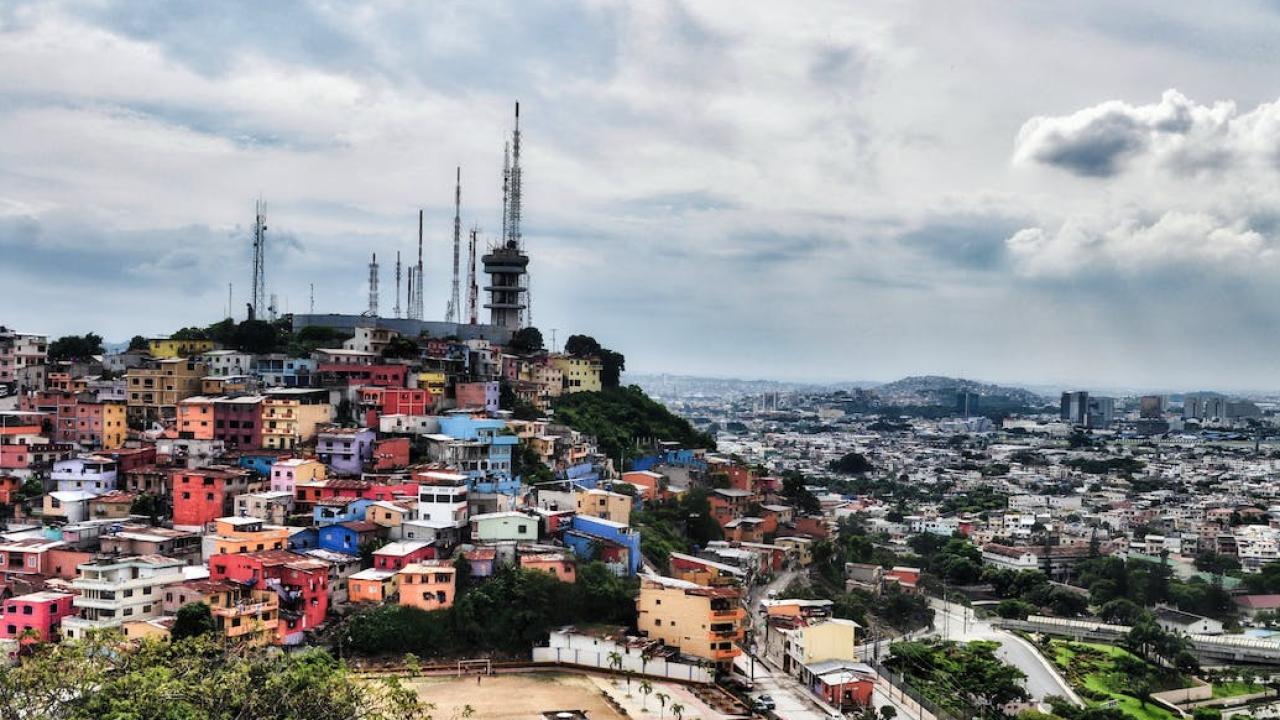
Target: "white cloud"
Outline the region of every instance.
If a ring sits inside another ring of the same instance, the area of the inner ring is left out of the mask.
[[[1242,115],[1233,102],[1218,102],[1211,105],[1197,104],[1174,89],[1165,91],[1159,103],[1135,106],[1119,100],[1106,101],[1064,116],[1036,116],[1026,122],[1018,133],[1014,157],[1016,162],[1048,164],[1081,176],[1106,178],[1121,174],[1129,164],[1147,160],[1156,168],[1183,173],[1224,170],[1275,170],[1280,154],[1280,103],[1265,103]]]
[[[1152,222],[1124,219],[1105,226],[1091,221],[1069,221],[1051,233],[1040,227],[1022,229],[1008,239],[1006,245],[1019,272],[1031,277],[1068,277],[1083,271],[1131,275],[1159,269],[1191,268],[1239,273],[1261,272],[1271,268],[1276,260],[1276,243],[1248,226],[1245,220],[1229,220],[1206,213],[1169,211]]]

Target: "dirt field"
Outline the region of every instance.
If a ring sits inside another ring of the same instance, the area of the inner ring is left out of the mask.
[[[461,679],[432,677],[409,681],[423,699],[436,705],[435,717],[447,719],[459,717],[464,706],[469,705],[475,710],[473,718],[489,720],[542,720],[541,712],[552,710],[586,710],[592,720],[612,720],[623,718],[607,704],[589,678],[574,675],[553,673],[531,673],[485,676],[478,686],[474,676],[465,676]]]

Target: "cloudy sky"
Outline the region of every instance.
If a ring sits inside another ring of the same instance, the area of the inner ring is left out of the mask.
[[[239,313],[249,288],[252,201],[266,198],[271,230],[267,284],[289,310],[305,311],[312,282],[318,311],[357,312],[365,307],[368,254],[383,260],[383,309],[392,308],[390,259],[414,251],[417,208],[427,211],[427,313],[442,316],[448,293],[454,167],[463,167],[463,223],[494,234],[500,223],[502,145],[518,98],[525,141],[525,229],[532,262],[533,320],[547,333],[586,332],[627,353],[629,370],[793,379],[887,379],[928,372],[1018,382],[1231,389],[1280,387],[1280,85],[1280,9],[1266,3],[1072,2],[608,2],[603,0],[429,3],[120,3],[104,1],[70,4],[9,2],[0,11],[0,323],[55,335],[94,330],[115,341],[224,317],[230,281]]]

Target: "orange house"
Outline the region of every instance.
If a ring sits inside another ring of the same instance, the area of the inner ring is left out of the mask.
[[[179,402],[177,406],[177,420],[176,427],[179,438],[201,440],[214,440],[214,405],[212,397],[198,396],[188,398]]]
[[[521,568],[548,572],[563,582],[572,584],[576,582],[576,565],[573,559],[559,553],[542,553],[538,554],[521,555],[519,560]]]
[[[394,596],[397,591],[399,580],[395,571],[370,568],[351,575],[348,579],[348,601],[352,603],[381,603]]]
[[[400,572],[400,605],[414,607],[427,611],[443,609],[453,606],[456,590],[456,570],[452,565],[441,563],[415,563],[404,567]]]

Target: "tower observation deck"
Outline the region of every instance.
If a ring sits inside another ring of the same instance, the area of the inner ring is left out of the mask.
[[[489,294],[489,302],[484,305],[490,312],[490,324],[512,330],[521,329],[523,312],[528,307],[524,279],[527,273],[529,258],[514,241],[509,240],[491,250],[482,259],[484,272],[490,276],[489,284],[484,288]]]

